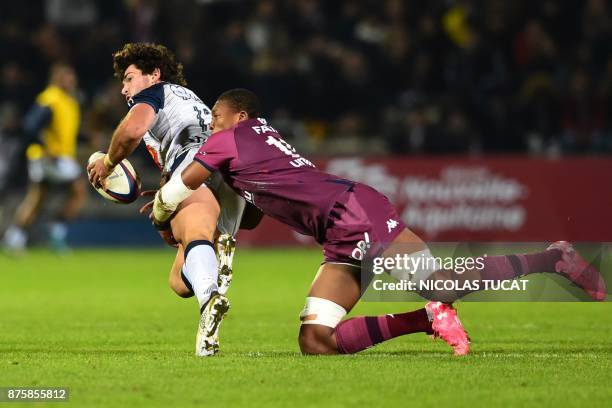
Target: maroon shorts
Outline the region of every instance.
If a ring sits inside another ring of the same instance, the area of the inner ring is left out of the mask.
[[[376,256],[385,248],[405,229],[405,225],[388,199],[382,194],[367,185],[356,183],[355,186],[341,195],[332,209],[330,214],[323,244],[324,262],[337,263],[346,263],[359,266],[367,251],[367,255]]]

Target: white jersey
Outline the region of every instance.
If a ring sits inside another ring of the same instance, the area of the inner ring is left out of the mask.
[[[172,172],[176,159],[191,149],[201,146],[206,140],[210,133],[209,128],[212,118],[211,111],[192,90],[179,85],[163,82],[145,89],[133,97],[128,103],[130,107],[140,103],[147,103],[154,109],[156,116],[152,125],[143,138],[147,148],[157,165],[162,171]]]
[[[173,173],[172,177],[180,177],[182,170],[193,161],[193,157],[211,133],[209,129],[212,118],[211,110],[206,106],[194,92],[180,85],[162,82],[154,85],[142,91],[133,97],[128,103],[130,107],[140,103],[147,103],[153,108],[156,114],[155,120],[143,138],[146,144],[147,149],[162,172]],[[238,231],[246,203],[243,198],[224,183],[221,174],[217,174],[209,180],[208,186],[214,190],[221,206],[221,212],[218,219],[217,228],[223,233],[235,235]]]

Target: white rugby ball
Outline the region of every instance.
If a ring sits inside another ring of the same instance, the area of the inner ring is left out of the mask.
[[[106,180],[105,186],[101,188],[92,185],[97,192],[103,197],[108,200],[116,203],[127,204],[134,202],[139,196],[141,189],[141,185],[140,178],[131,164],[127,159],[123,159],[116,167]],[[99,151],[92,154],[88,160],[88,164],[103,157],[105,153]]]

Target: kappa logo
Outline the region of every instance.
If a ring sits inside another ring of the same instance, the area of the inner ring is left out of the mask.
[[[366,231],[364,234],[364,240],[359,241],[357,244],[356,248],[354,248],[351,254],[352,258],[360,261],[364,258],[367,251],[371,246],[371,244],[368,233]]]
[[[389,234],[394,228],[396,228],[399,224],[396,220],[390,219],[389,219],[386,224],[387,224]]]

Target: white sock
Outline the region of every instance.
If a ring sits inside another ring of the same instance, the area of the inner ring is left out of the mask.
[[[65,223],[61,222],[53,222],[50,226],[50,236],[55,240],[61,241],[65,241],[68,233],[67,226]]]
[[[8,248],[12,250],[22,250],[25,248],[27,241],[27,235],[24,229],[17,226],[13,225],[6,230],[4,237],[4,245]]]
[[[197,240],[188,244],[185,250],[185,260],[182,271],[184,276],[190,284],[201,308],[209,299],[212,292],[218,291],[218,269],[217,258],[212,245],[209,241],[203,240]]]

